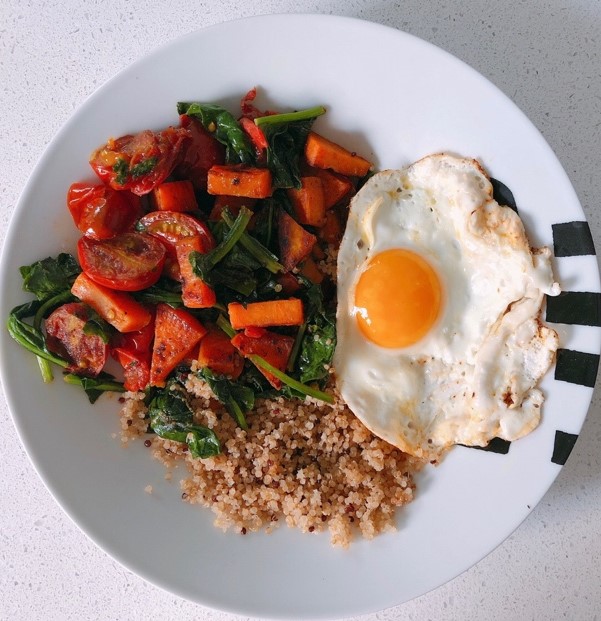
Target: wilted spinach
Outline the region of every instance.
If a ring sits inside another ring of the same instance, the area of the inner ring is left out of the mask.
[[[45,300],[62,292],[70,288],[81,269],[73,256],[66,253],[60,253],[56,258],[48,257],[47,258],[36,262],[28,266],[23,266],[19,268],[23,279],[23,289],[34,294],[40,300]]]
[[[246,413],[253,409],[255,401],[255,394],[253,389],[240,383],[232,381],[224,376],[217,375],[207,368],[204,368],[197,374],[208,383],[213,393],[218,400],[225,405],[229,413],[239,426],[243,429],[248,429],[248,425],[245,417]]]

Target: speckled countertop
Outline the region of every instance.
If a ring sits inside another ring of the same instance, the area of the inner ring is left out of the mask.
[[[160,0],[147,1],[3,0],[0,6],[0,240],[27,179],[50,139],[91,92],[122,68],[162,43],[204,26],[238,17],[264,13],[309,12],[348,15],[393,26],[432,42],[470,64],[509,95],[540,129],[567,171],[583,205],[598,248],[601,238],[599,204],[601,193],[601,4],[596,0],[529,0],[495,3],[482,0],[393,1],[373,0],[239,2],[228,0],[182,3]],[[432,593],[369,618],[426,620],[541,619],[593,620],[601,616],[601,402],[597,394],[571,458],[541,503],[511,537],[472,569]],[[182,600],[148,584],[119,565],[87,539],[55,503],[33,469],[18,440],[2,396],[0,408],[0,620],[43,619],[47,621],[74,619],[227,619],[231,617]]]

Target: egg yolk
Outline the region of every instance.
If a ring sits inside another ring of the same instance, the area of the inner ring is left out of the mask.
[[[435,271],[423,257],[407,249],[391,249],[378,254],[372,258],[359,278],[355,291],[355,314],[360,329],[364,336],[377,345],[388,348],[402,348],[415,343],[425,336],[435,323],[440,313],[442,294],[440,281]]]

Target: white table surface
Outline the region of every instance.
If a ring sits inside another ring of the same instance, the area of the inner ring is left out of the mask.
[[[601,237],[601,5],[598,0],[526,0],[519,2],[491,2],[487,0],[390,1],[381,0],[297,1],[151,1],[1,0],[0,13],[0,241],[23,186],[48,142],[84,99],[111,76],[158,45],[199,28],[238,17],[264,13],[309,12],[348,15],[393,26],[424,38],[466,61],[509,95],[538,127],[557,154],[577,191],[599,249]],[[580,437],[566,466],[540,504],[512,536],[473,568],[437,590],[405,604],[362,619],[461,620],[505,619],[590,620],[601,617],[601,402],[597,393]],[[234,617],[187,602],[151,586],[116,563],[87,539],[56,504],[36,474],[18,440],[2,394],[0,406],[0,620],[177,619],[225,620]]]

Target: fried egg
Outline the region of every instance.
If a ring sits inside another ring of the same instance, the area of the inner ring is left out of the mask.
[[[410,454],[432,458],[454,444],[484,446],[495,436],[512,442],[533,430],[539,424],[544,397],[537,385],[553,362],[558,345],[557,333],[541,323],[540,314],[545,295],[556,295],[561,291],[552,274],[550,249],[531,249],[521,220],[515,211],[493,201],[491,181],[477,161],[443,153],[427,157],[400,171],[384,171],[373,176],[352,199],[347,226],[338,253],[337,345],[334,358],[338,388],[349,408],[373,433]]]

